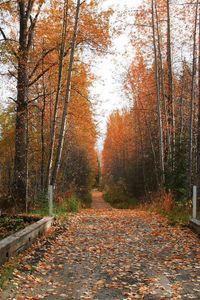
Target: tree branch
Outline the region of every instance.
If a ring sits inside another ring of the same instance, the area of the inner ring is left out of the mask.
[[[32,81],[30,82],[28,86],[30,87],[31,86],[35,83],[46,73],[53,67],[58,64],[56,63],[58,62],[56,62],[52,64],[41,73]]]
[[[41,10],[41,8],[43,4],[43,2],[39,4],[38,10],[33,20],[31,16],[29,17],[31,25],[30,23],[30,25],[28,30],[28,34],[27,49],[29,49],[32,43],[33,35],[35,26],[39,15]]]
[[[2,28],[0,26],[0,33],[2,34],[4,41],[8,42],[9,40],[6,36]],[[11,45],[10,46],[12,51],[16,58],[17,57],[18,58],[17,52],[15,51]]]
[[[40,64],[47,55],[57,49],[56,48],[55,46],[54,48],[52,48],[48,50],[45,52],[44,51],[41,57],[40,57],[31,73],[29,76],[29,79],[31,79],[34,74],[40,65]]]

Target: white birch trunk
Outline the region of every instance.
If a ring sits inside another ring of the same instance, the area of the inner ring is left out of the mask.
[[[67,26],[68,10],[68,0],[65,0],[64,7],[63,23],[62,32],[61,44],[60,49],[59,60],[58,79],[56,96],[55,101],[53,116],[51,131],[51,144],[49,157],[47,175],[47,180],[49,186],[51,182],[51,181],[53,165],[53,159],[55,150],[55,146],[56,124],[58,109],[58,105],[60,96],[61,88],[63,73],[64,58],[65,54],[66,42]]]
[[[156,43],[155,30],[154,8],[154,0],[152,0],[152,21],[153,39],[154,56],[155,62],[155,73],[156,89],[157,103],[157,107],[159,126],[159,135],[160,153],[160,162],[162,174],[162,183],[164,183],[164,178],[165,178],[164,174],[165,170],[164,165],[164,151],[163,132],[162,118],[161,105],[160,88],[160,84],[158,70],[158,60]]]
[[[75,19],[74,29],[72,41],[71,46],[70,58],[69,63],[67,77],[66,90],[64,102],[64,107],[62,117],[60,132],[58,146],[55,163],[52,175],[51,184],[55,187],[57,176],[61,163],[64,141],[65,141],[65,137],[67,124],[67,118],[69,102],[70,102],[71,88],[72,71],[74,60],[74,56],[76,45],[76,44],[78,29],[79,18],[80,8],[81,3],[80,0],[77,0],[76,14]]]
[[[197,28],[198,10],[199,0],[197,0],[196,4],[195,19],[194,33],[193,42],[193,54],[192,73],[192,79],[191,94],[190,113],[190,118],[189,137],[189,183],[191,186],[193,171],[193,138],[194,114],[195,97],[196,77],[196,69],[197,71],[196,64],[196,45]]]

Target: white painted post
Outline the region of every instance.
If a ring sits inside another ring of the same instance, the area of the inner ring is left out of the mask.
[[[197,215],[197,186],[194,185],[193,188],[193,219],[196,219]]]
[[[53,187],[54,186],[50,185],[48,187],[48,200],[49,212],[49,216],[53,216]]]

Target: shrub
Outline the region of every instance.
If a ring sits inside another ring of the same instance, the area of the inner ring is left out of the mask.
[[[162,198],[163,202],[163,209],[167,212],[169,212],[173,210],[175,204],[174,197],[172,193],[172,192],[169,191],[169,192],[164,191],[163,194]]]
[[[78,212],[80,209],[80,203],[79,199],[76,198],[76,196],[73,196],[69,198],[67,202],[67,211],[70,212]]]
[[[123,179],[121,177],[116,183],[110,181],[109,184],[105,186],[104,199],[109,203],[116,208],[122,209],[126,209],[135,207],[138,203],[139,202],[128,193],[127,187]]]

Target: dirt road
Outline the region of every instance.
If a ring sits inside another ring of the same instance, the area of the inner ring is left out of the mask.
[[[38,248],[27,251],[23,258],[23,260],[14,273],[14,277],[9,288],[2,294],[1,299],[30,299],[42,299],[55,300],[59,299],[74,300],[87,300],[91,299],[100,300],[144,299],[149,300],[162,299],[200,299],[200,240],[188,229],[184,229],[169,226],[165,219],[157,215],[135,210],[121,210],[111,209],[109,205],[104,202],[100,193],[94,193],[92,209],[84,210],[72,217],[67,228]]]

